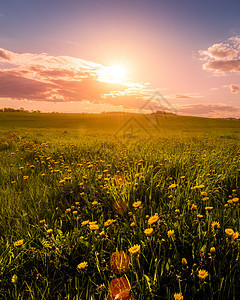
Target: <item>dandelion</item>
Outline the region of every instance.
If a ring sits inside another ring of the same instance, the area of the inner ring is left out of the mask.
[[[98,230],[99,228],[100,227],[96,224],[90,224],[89,226],[90,230]]]
[[[212,227],[213,232],[214,231],[219,229],[220,227],[220,223],[215,221],[214,222],[213,221],[211,225]]]
[[[232,240],[234,240],[238,238],[239,237],[239,233],[237,232],[236,232],[232,235],[231,239],[232,237]]]
[[[172,189],[177,187],[179,185],[177,184],[171,184],[168,188],[168,189]]]
[[[215,255],[216,251],[215,247],[211,247],[210,249],[210,253],[211,255]]]
[[[48,235],[51,235],[53,233],[53,229],[48,229],[47,232]]]
[[[45,219],[43,219],[38,222],[42,225],[45,224]]]
[[[169,230],[168,233],[167,233],[169,238],[174,238],[174,230]]]
[[[180,210],[178,209],[176,209],[175,212],[176,214],[180,214]]]
[[[237,203],[239,200],[239,198],[234,198],[231,200],[235,203]]]
[[[137,208],[140,206],[142,202],[141,201],[137,201],[133,203],[132,206],[132,207]]]
[[[67,208],[65,211],[65,213],[70,213],[71,212],[71,208]]]
[[[205,270],[201,270],[203,269],[199,270],[198,275],[198,276],[201,281],[204,281],[208,275],[208,272]]]
[[[156,215],[155,213],[155,215],[150,217],[148,220],[148,224],[151,225],[157,222],[159,218],[157,213]]]
[[[94,206],[97,206],[98,204],[98,200],[97,202],[96,200],[92,202],[93,207]]]
[[[182,261],[181,262],[183,267],[186,267],[187,266],[187,262],[186,258],[182,258]]]
[[[111,225],[113,223],[117,221],[113,219],[108,219],[105,223],[104,221],[104,226],[107,227]]]
[[[196,216],[200,219],[203,218],[203,215],[199,214]]]
[[[133,246],[134,247],[129,248],[129,252],[133,255],[138,253],[140,250],[140,245],[137,244]]]
[[[84,261],[85,262],[81,262],[81,263],[77,265],[77,269],[80,270],[84,270],[87,266],[88,268],[88,263]]]
[[[89,222],[89,220],[85,220],[87,221],[84,221],[80,224],[83,226],[87,225]]]
[[[14,247],[21,247],[23,244],[24,240],[22,239],[20,240],[19,240],[15,242],[14,243]]]
[[[132,227],[133,227],[137,224],[134,222],[133,222],[129,225]]]
[[[149,229],[145,229],[144,232],[146,236],[151,236],[153,232],[153,228],[147,228]]]
[[[226,229],[225,230],[226,235],[230,238],[233,236],[234,232],[232,229],[228,228]]]
[[[175,293],[174,296],[174,300],[183,300],[183,296],[182,293]]]
[[[105,234],[104,230],[103,232],[102,230],[99,234],[100,236],[104,236]]]
[[[205,210],[208,212],[212,211],[213,207],[205,207]]]
[[[192,203],[191,210],[193,211],[197,210],[197,205],[193,204]]]

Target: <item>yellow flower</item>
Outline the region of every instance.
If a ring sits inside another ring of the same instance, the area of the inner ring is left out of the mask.
[[[88,268],[88,263],[84,261],[85,262],[81,262],[81,263],[77,265],[77,269],[80,270],[82,270],[86,268],[87,266]]]
[[[38,222],[41,224],[45,224],[45,219],[43,219]]]
[[[132,207],[136,208],[140,206],[142,202],[141,201],[137,201],[133,203],[132,206]]]
[[[84,221],[80,224],[83,226],[87,225],[89,222],[89,220],[85,220],[87,221]]]
[[[239,198],[234,198],[231,200],[235,203],[237,203],[239,200]]]
[[[144,232],[146,236],[151,236],[153,232],[153,228],[147,228],[149,229],[145,229]]]
[[[178,209],[176,209],[175,212],[176,214],[180,214],[180,210]]]
[[[105,228],[106,227],[111,225],[113,223],[117,221],[113,219],[109,219],[105,222],[104,223]]]
[[[205,209],[208,213],[209,212],[214,208],[212,207],[205,207]]]
[[[89,222],[89,225],[93,225],[97,224],[97,221],[93,221]]]
[[[197,206],[194,204],[192,204],[191,209],[192,211],[197,210]]]
[[[211,227],[212,225],[212,229],[213,231],[219,229],[220,227],[220,223],[215,221],[213,223],[212,221]]]
[[[199,270],[198,275],[199,279],[202,281],[204,281],[208,275],[208,272],[205,270]]]
[[[200,219],[203,218],[203,215],[199,214],[196,216]]]
[[[98,200],[97,202],[96,200],[92,202],[93,207],[94,206],[97,206],[98,204]]]
[[[133,222],[129,225],[132,227],[133,227],[137,224],[134,222]]]
[[[201,192],[201,196],[207,196],[207,192],[203,191]]]
[[[226,235],[230,238],[233,236],[234,232],[232,229],[228,228],[226,229],[225,230]]]
[[[210,249],[210,253],[211,255],[215,255],[216,251],[215,247],[211,247]]]
[[[89,226],[90,230],[98,230],[99,228],[100,227],[96,224],[90,224]]]
[[[47,235],[48,233],[49,235],[53,233],[53,229],[48,229],[47,231]]]
[[[67,208],[65,211],[66,213],[70,213],[71,212],[71,208]]]
[[[150,217],[148,220],[148,224],[151,225],[156,222],[157,222],[159,218],[158,215],[159,214],[155,214],[155,215]]]
[[[237,232],[235,232],[232,236],[232,240],[234,240],[238,238],[239,237],[239,233]]]
[[[182,293],[175,293],[174,296],[174,300],[183,300],[183,296]]]
[[[23,245],[24,240],[22,239],[20,240],[19,240],[15,242],[14,243],[14,247],[19,247]]]
[[[182,266],[186,267],[184,266],[187,266],[187,262],[186,258],[182,258],[182,262],[181,260]]]
[[[105,235],[105,233],[106,232],[102,231],[98,234],[101,236]]]
[[[138,245],[135,245],[129,249],[129,252],[132,254],[137,254],[140,250],[140,245],[136,244]]]
[[[177,184],[171,184],[168,188],[168,189],[172,189],[177,187],[179,185]]]
[[[169,238],[174,238],[174,230],[169,230],[168,233],[167,233]]]

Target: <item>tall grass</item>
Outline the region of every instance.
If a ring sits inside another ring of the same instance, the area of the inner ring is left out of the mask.
[[[130,269],[124,274],[131,286],[131,295],[136,299],[174,299],[174,294],[181,293],[185,299],[237,299],[240,293],[239,232],[239,214],[240,146],[238,134],[234,128],[221,133],[214,133],[214,128],[207,133],[203,130],[187,133],[174,132],[174,126],[150,137],[138,136],[130,139],[108,135],[103,129],[101,134],[92,132],[86,135],[72,129],[34,130],[27,129],[3,130],[0,140],[0,210],[0,227],[1,231],[0,250],[0,299],[107,299],[111,280],[120,276],[113,272],[109,263],[112,253],[123,250],[131,257]],[[115,212],[114,203],[127,203],[126,212]],[[82,225],[84,221],[97,221],[98,230],[91,230],[89,224]],[[128,251],[134,245],[140,245],[140,251],[134,255]],[[200,269],[208,272],[204,281],[199,276]],[[80,262],[87,262],[88,266],[83,269],[77,269]],[[148,228],[154,229],[152,235],[148,236],[143,232]],[[235,234],[231,236],[226,234],[225,229],[232,229]],[[150,217],[157,215],[156,222],[150,224]],[[109,219],[114,221],[108,227],[104,223]],[[142,202],[137,208],[132,206],[138,201]]]

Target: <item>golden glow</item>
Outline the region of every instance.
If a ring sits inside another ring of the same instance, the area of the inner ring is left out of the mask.
[[[99,74],[98,80],[109,83],[113,83],[122,84],[126,82],[127,81],[126,74],[126,70],[123,66],[119,65],[115,65],[107,67],[102,67],[99,71],[98,76]]]

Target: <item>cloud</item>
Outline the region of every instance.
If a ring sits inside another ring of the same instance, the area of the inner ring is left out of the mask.
[[[9,51],[8,51],[4,49],[0,48],[0,61],[1,59],[6,60],[10,60],[10,55]]]
[[[233,117],[240,118],[240,107],[230,106],[230,105],[210,104],[205,104],[207,105],[199,104],[195,104],[197,105],[193,105],[178,107],[178,109],[177,110],[179,114],[185,115],[189,115],[203,117],[211,117],[215,118],[222,117]]]
[[[208,62],[203,65],[203,69],[205,70],[209,70],[214,71],[218,73],[235,72],[240,72],[240,59],[236,59],[232,60],[216,60]]]
[[[237,94],[239,93],[240,89],[237,85],[233,84],[231,84],[230,87],[231,92]]]
[[[199,51],[201,55],[211,58],[225,60],[232,59],[238,56],[239,52],[239,50],[238,49],[234,49],[234,47],[227,43],[216,43],[218,44],[214,44],[206,50],[201,50]]]
[[[114,101],[119,105],[127,105],[126,96],[134,98],[136,94],[139,99],[147,96],[144,93],[146,85],[127,81],[123,83],[105,82],[99,78],[100,71],[106,67],[96,63],[77,58],[66,56],[51,56],[45,53],[38,54],[30,53],[17,53],[0,48],[0,98],[5,98],[23,100],[39,101],[58,102],[77,102],[88,101],[92,103],[109,103]]]
[[[205,63],[203,65],[203,69],[212,71],[218,75],[222,75],[226,73],[236,72],[240,72],[240,37],[236,36],[229,38],[225,43],[216,43],[211,46],[206,50],[200,50],[199,53],[202,60],[205,60]]]
[[[186,95],[181,94],[177,94],[176,96],[175,94],[175,98],[184,98],[188,99],[189,98],[193,98],[193,97]]]

